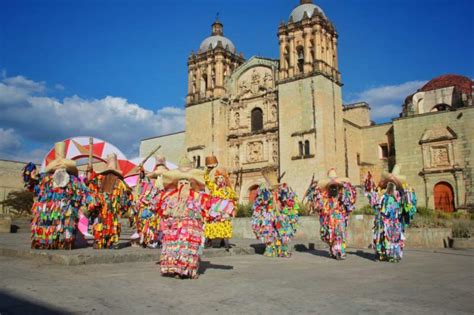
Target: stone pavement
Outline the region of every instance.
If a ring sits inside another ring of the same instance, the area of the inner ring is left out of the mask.
[[[39,261],[0,256],[0,314],[61,314],[65,313],[92,314],[311,314],[472,314],[474,310],[473,292],[474,288],[474,250],[459,251],[446,249],[437,252],[421,250],[407,250],[404,259],[399,264],[374,262],[372,252],[350,250],[347,260],[339,262],[328,258],[326,251],[316,250],[305,252],[295,252],[291,258],[268,258],[261,255],[243,255],[207,258],[203,258],[200,278],[196,280],[180,280],[160,276],[159,269],[155,262],[146,262],[66,266]]]
[[[31,242],[29,233],[11,233],[0,235],[0,256],[15,257],[59,264],[67,265],[98,264],[152,261],[158,261],[160,256],[160,250],[130,247],[129,239],[125,238],[121,238],[120,243],[120,249],[108,250],[95,250],[91,247],[93,243],[89,240],[89,247],[85,247],[72,250],[32,250],[30,247]],[[256,239],[234,239],[230,242],[233,248],[228,252],[223,248],[210,248],[204,250],[203,257],[207,258],[214,257],[238,255],[248,255],[263,252],[264,246]],[[293,242],[292,246],[299,250],[303,250],[313,246],[309,244],[315,244],[315,248],[324,248],[325,246],[318,240],[310,242],[306,241]]]

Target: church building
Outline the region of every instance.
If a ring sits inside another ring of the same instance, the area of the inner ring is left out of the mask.
[[[401,107],[400,117],[384,124],[374,124],[370,118],[370,105],[364,102],[343,105],[341,89],[342,83],[338,65],[338,32],[322,9],[310,0],[301,0],[289,15],[288,22],[280,24],[277,29],[279,45],[279,60],[254,56],[247,60],[237,50],[232,41],[224,36],[224,25],[217,19],[212,25],[211,35],[203,40],[198,50],[188,56],[188,90],[185,107],[186,116],[185,131],[142,140],[140,144],[140,156],[144,156],[158,144],[162,145],[162,153],[176,163],[181,155],[187,154],[197,167],[204,167],[205,156],[215,155],[220,164],[229,170],[241,202],[251,202],[260,183],[265,182],[261,173],[262,168],[271,168],[302,197],[312,178],[324,178],[330,168],[335,168],[339,176],[349,177],[354,185],[360,185],[369,170],[378,180],[384,171],[390,171],[396,163],[401,166],[401,172],[416,190],[420,205],[447,211],[474,207],[474,132],[473,80],[460,75],[444,75],[432,80],[408,97]]]

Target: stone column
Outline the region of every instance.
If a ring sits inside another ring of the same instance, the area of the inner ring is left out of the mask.
[[[313,27],[314,37],[314,48],[313,46],[314,54],[314,59],[315,69],[313,70],[320,71],[321,71],[320,60],[321,62],[321,34],[320,29],[321,31],[321,27],[318,23]]]
[[[309,73],[312,71],[311,56],[310,44],[311,36],[311,30],[309,27],[305,27],[304,30],[303,36],[304,36],[304,73]]]
[[[289,41],[289,62],[288,75],[289,77],[293,77],[295,73],[294,69],[295,67],[295,39],[293,35],[291,35],[288,37]]]
[[[221,96],[224,94],[224,80],[223,61],[223,57],[220,55],[216,57],[215,77],[216,75],[215,93],[214,93],[216,97]]]
[[[212,83],[212,60],[210,59],[208,59],[207,68],[207,84],[206,97],[210,97],[213,96]]]
[[[202,77],[201,70],[199,66],[200,65],[196,65],[196,92],[194,96],[194,101],[198,100],[200,98],[201,94],[201,81]]]
[[[286,40],[285,35],[280,35],[279,39],[280,55],[280,79],[284,79],[287,77],[287,73],[288,65],[287,65],[285,56]]]

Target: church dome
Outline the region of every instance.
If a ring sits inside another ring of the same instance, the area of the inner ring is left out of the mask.
[[[229,50],[233,53],[237,52],[236,51],[234,44],[227,38],[223,36],[218,35],[214,35],[208,37],[201,42],[200,46],[200,50],[203,52],[208,50],[211,45],[212,49],[216,48],[218,44],[219,40],[222,44],[223,49],[224,48],[228,47]]]
[[[305,12],[309,18],[313,15],[314,10],[316,10],[324,16],[326,16],[325,15],[322,9],[318,6],[312,3],[312,0],[301,0],[299,5],[295,8],[293,10],[290,15],[290,19],[294,22],[298,22],[302,20]]]
[[[454,87],[463,93],[468,94],[472,94],[472,89],[473,81],[469,78],[464,76],[453,74],[445,74],[447,75],[442,75],[431,80],[422,87],[419,91],[428,91],[450,87]]]

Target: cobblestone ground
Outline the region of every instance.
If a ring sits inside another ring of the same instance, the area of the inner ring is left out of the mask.
[[[371,252],[350,250],[347,260],[339,262],[328,258],[326,252],[317,250],[309,252],[297,252],[289,259],[267,258],[259,255],[234,256],[205,259],[202,264],[202,274],[198,280],[181,280],[161,277],[156,263],[132,263],[67,266],[48,264],[14,258],[0,257],[0,314],[57,313],[134,314],[297,314],[301,313],[326,314],[396,314],[472,314],[474,310],[474,251],[460,251],[444,250],[435,252],[419,250],[406,251],[404,260],[399,264],[373,262]]]

